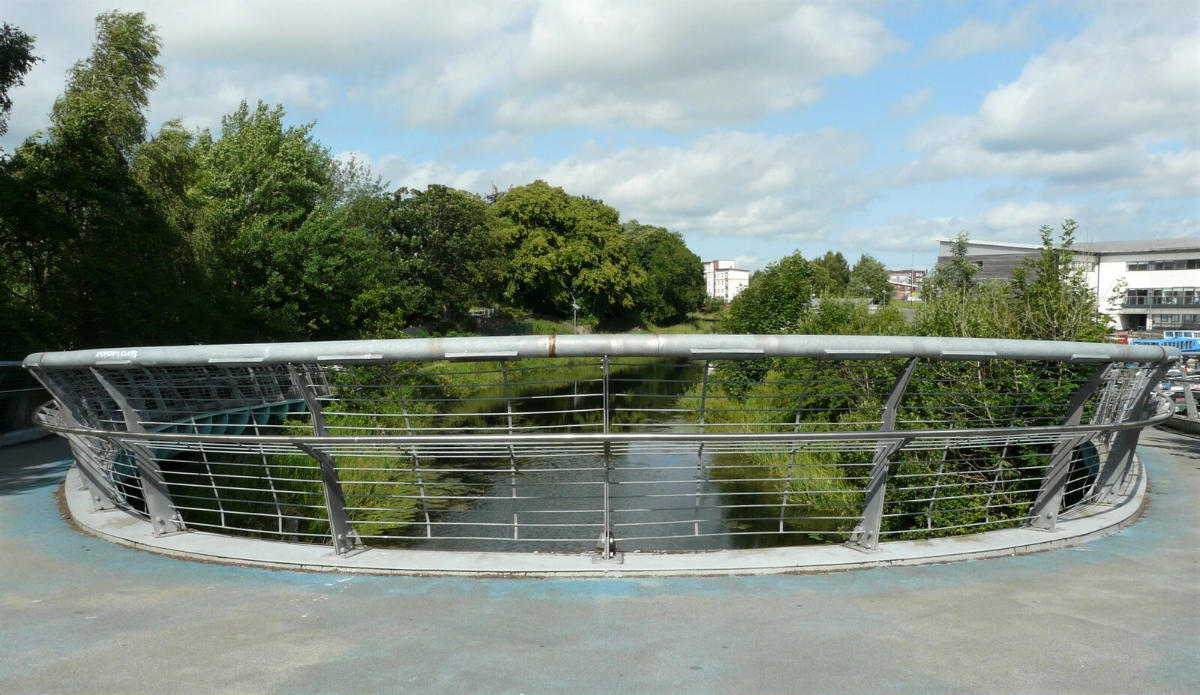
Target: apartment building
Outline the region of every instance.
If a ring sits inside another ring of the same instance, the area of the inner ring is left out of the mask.
[[[705,282],[709,297],[721,297],[727,304],[749,285],[750,271],[736,268],[735,262],[731,260],[714,260],[703,263]]]

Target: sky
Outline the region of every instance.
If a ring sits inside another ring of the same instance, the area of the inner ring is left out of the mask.
[[[15,90],[4,151],[44,128],[69,66],[90,53],[96,13],[109,9],[144,12],[161,37],[164,75],[150,99],[150,129],[177,117],[189,128],[213,130],[243,100],[283,104],[291,124],[313,123],[313,137],[336,156],[365,162],[391,187],[443,184],[483,194],[541,179],[572,194],[602,199],[627,219],[677,230],[701,258],[734,260],[752,270],[799,249],[807,259],[840,250],[852,264],[865,252],[894,269],[933,266],[939,240],[966,231],[972,239],[1039,243],[1039,227],[1076,219],[1079,242],[1200,236],[1200,0],[869,2],[443,0],[439,2],[359,1],[80,2],[4,0],[0,19],[34,36],[41,61]]]

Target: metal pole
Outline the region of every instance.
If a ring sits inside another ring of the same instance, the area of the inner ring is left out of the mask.
[[[603,531],[601,539],[601,555],[603,559],[612,559],[616,552],[612,521],[611,498],[611,474],[612,470],[611,453],[611,441],[605,440],[603,444],[604,473],[603,488]],[[603,355],[602,360],[603,388],[603,433],[610,433],[611,424],[610,407],[610,363],[608,355]]]
[[[512,538],[515,540],[519,539],[519,523],[517,479],[517,469],[514,446],[510,443],[507,448],[509,456],[510,468],[510,493],[513,505],[512,520]],[[507,373],[507,362],[500,361],[503,384],[503,389],[506,406],[507,432],[511,436],[514,431],[514,425],[510,386]]]
[[[700,514],[701,496],[706,476],[706,469],[703,456],[704,444],[702,441],[698,446],[697,453],[696,484],[694,510],[693,535],[700,536],[699,520]],[[706,405],[709,376],[711,360],[705,360],[703,369],[701,398],[698,424],[700,433],[705,433],[706,413]]]
[[[1085,441],[1088,436],[1065,436],[1058,440],[1050,457],[1049,466],[1038,495],[1031,508],[1030,513],[1033,517],[1031,526],[1047,530],[1054,530],[1062,500],[1074,450]],[[1068,427],[1080,424],[1083,408],[1088,399],[1094,394],[1108,370],[1108,365],[1104,365],[1093,372],[1087,381],[1077,389],[1068,405],[1067,415],[1063,424]]]
[[[875,550],[878,545],[886,492],[886,483],[891,456],[901,449],[910,440],[902,438],[882,440],[877,443],[872,463],[872,471],[865,490],[862,518],[851,533],[848,544],[866,550]],[[882,408],[881,431],[894,431],[897,409],[918,362],[918,358],[914,357],[909,359],[894,384]]]
[[[186,530],[183,521],[171,499],[168,487],[152,450],[145,444],[127,442],[119,445],[133,454],[153,532],[155,536]],[[138,413],[130,404],[124,394],[111,383],[100,371],[93,367],[88,369],[117,405],[124,417],[127,431],[138,433],[146,432],[140,421]]]
[[[1140,429],[1119,430],[1113,440],[1109,453],[1096,479],[1096,501],[1102,503],[1108,503],[1115,497],[1120,484],[1124,479],[1129,469],[1141,433]],[[1146,408],[1150,395],[1158,385],[1168,368],[1168,364],[1161,364],[1153,369],[1148,369],[1145,383],[1141,384],[1141,389],[1132,402],[1128,412],[1136,416],[1141,414]]]
[[[365,548],[356,530],[351,526],[346,509],[345,497],[338,475],[334,457],[327,452],[309,445],[297,443],[296,446],[318,462],[327,509],[333,545],[336,554],[343,555]],[[294,365],[289,365],[289,372],[292,383],[302,396],[311,415],[314,434],[318,436],[329,436],[321,405],[314,391],[313,386]]]

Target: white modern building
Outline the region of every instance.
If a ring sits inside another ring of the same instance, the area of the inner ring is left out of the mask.
[[[1185,329],[1200,329],[1200,238],[1079,243],[1074,246],[1076,262],[1085,270],[1088,283],[1094,290],[1099,308],[1110,316],[1114,330],[1155,331]],[[1040,245],[968,240],[967,255],[980,269],[975,278],[981,280],[1010,278],[1013,269],[1025,259],[1039,253]],[[949,260],[953,240],[940,240],[938,263]]]
[[[727,304],[749,285],[750,271],[736,268],[733,260],[714,260],[703,263],[707,293],[711,297],[721,297]]]

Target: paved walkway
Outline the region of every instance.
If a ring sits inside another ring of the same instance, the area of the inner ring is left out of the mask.
[[[52,493],[65,472],[65,448],[54,439],[0,450],[0,692],[512,692],[947,692],[1198,692],[1200,686],[1200,440],[1157,430],[1146,435],[1140,453],[1149,471],[1151,490],[1146,516],[1129,530],[1073,548],[1011,558],[815,575],[676,579],[503,580],[356,576],[269,571],[188,562],[135,551],[79,534],[61,519]]]

